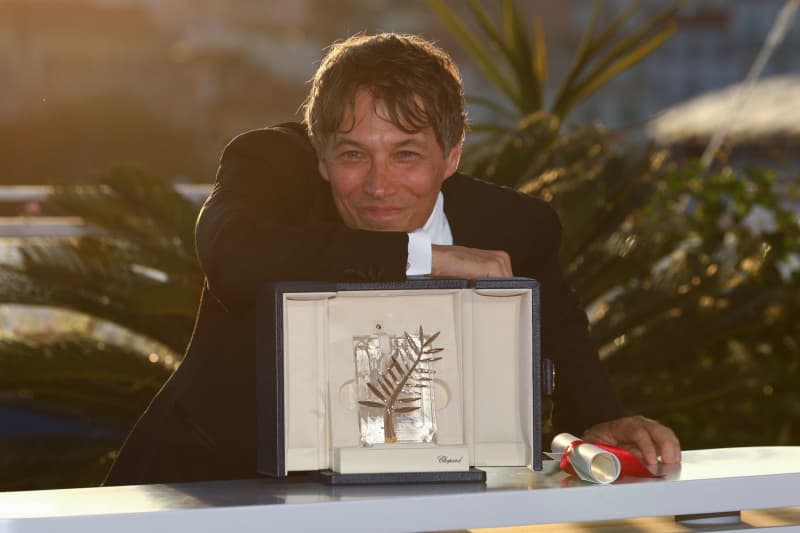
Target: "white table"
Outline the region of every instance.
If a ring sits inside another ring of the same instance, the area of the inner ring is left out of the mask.
[[[333,532],[426,531],[533,524],[611,520],[639,517],[735,512],[742,510],[800,506],[800,447],[757,447],[690,451],[683,452],[681,465],[662,466],[665,477],[656,479],[626,479],[612,485],[590,485],[563,474],[549,460],[543,473],[521,468],[489,468],[487,484],[412,485],[331,487],[309,482],[277,482],[267,479],[163,485],[151,485],[0,493],[0,533],[52,531],[65,532],[200,532],[327,531]]]

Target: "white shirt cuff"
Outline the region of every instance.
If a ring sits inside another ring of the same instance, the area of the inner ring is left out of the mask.
[[[420,229],[408,234],[408,259],[406,273],[407,276],[418,275],[427,275],[431,273],[432,263],[432,245],[430,237],[426,232]]]

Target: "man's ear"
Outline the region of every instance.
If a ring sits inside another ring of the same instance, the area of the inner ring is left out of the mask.
[[[324,160],[320,157],[318,160],[318,170],[321,177],[326,181],[330,182],[330,180],[327,167],[325,164]]]
[[[452,148],[449,153],[446,157],[446,167],[444,175],[445,180],[456,172],[459,164],[463,146],[463,141]]]

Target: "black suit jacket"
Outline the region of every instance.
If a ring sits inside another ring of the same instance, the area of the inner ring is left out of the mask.
[[[405,280],[407,234],[347,229],[337,214],[328,185],[317,173],[317,160],[303,128],[295,123],[277,127],[248,132],[235,138],[224,150],[214,190],[202,208],[196,230],[198,257],[206,278],[193,336],[184,359],[134,428],[107,478],[106,484],[144,483],[252,477],[256,472],[255,319],[253,299],[259,286],[270,280],[391,281]],[[456,173],[443,183],[444,208],[456,245],[509,252],[514,274],[538,279],[541,289],[542,325],[542,354],[554,360],[558,371],[554,416],[555,429],[578,433],[595,423],[621,416],[622,412],[588,334],[586,317],[562,275],[558,259],[561,229],[556,213],[541,200]]]

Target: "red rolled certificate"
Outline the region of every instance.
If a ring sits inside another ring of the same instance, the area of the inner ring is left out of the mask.
[[[651,472],[641,461],[638,457],[629,451],[622,448],[593,442],[584,441],[570,434],[562,433],[555,437],[551,445],[552,453],[547,455],[560,460],[560,468],[568,473],[576,475],[586,481],[604,484],[611,483],[623,476],[648,477],[659,477]]]

